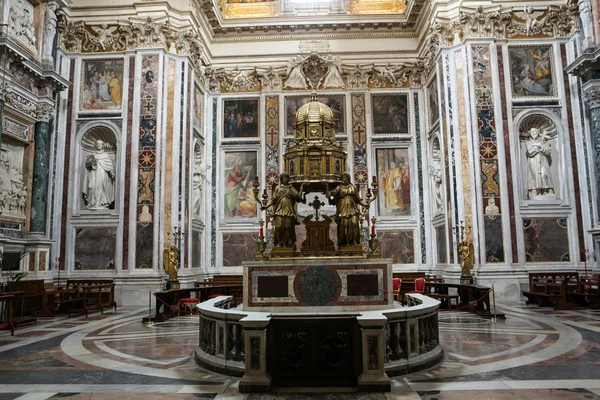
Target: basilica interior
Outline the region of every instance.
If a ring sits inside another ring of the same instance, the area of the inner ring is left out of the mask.
[[[509,1],[373,0],[0,0],[0,399],[93,398],[341,399],[600,398],[600,288],[600,3],[592,0]],[[281,313],[269,324],[283,333],[282,314],[294,312],[335,313],[341,322],[351,313],[357,321],[347,324],[357,354],[347,375],[334,385],[295,379],[277,373],[272,352],[278,348],[264,315]],[[334,197],[350,186],[357,204],[351,217]],[[290,198],[286,215],[276,201],[284,190]],[[97,296],[90,311],[84,296]]]

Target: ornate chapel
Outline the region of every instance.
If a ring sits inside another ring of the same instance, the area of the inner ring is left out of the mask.
[[[600,273],[600,3],[594,0],[505,1],[383,0],[0,0],[0,298],[13,281],[38,280],[46,289],[61,288],[70,280],[111,280],[114,284],[114,303],[121,307],[147,307],[152,292],[190,287],[217,276],[242,276],[244,264],[282,254],[279,243],[297,251],[319,247],[341,252],[341,222],[328,190],[346,178],[364,199],[353,254],[391,259],[391,274],[417,274],[451,283],[465,283],[494,288],[494,301],[508,305],[525,305],[532,274],[569,272],[592,277]],[[290,181],[298,198],[285,239],[278,235],[268,199]],[[316,131],[327,144],[317,156],[311,142]],[[310,193],[304,194],[298,176],[306,177]]]

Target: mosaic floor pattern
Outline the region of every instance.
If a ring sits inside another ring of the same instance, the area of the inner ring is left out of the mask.
[[[600,310],[555,311],[523,306],[501,306],[508,319],[496,323],[462,312],[440,312],[440,325],[441,344],[445,351],[445,363],[428,370],[392,379],[392,393],[381,394],[332,392],[328,393],[294,392],[245,395],[238,392],[238,380],[203,370],[195,365],[191,357],[198,340],[198,321],[196,316],[182,316],[149,326],[142,324],[141,319],[147,310],[121,308],[116,313],[70,318],[40,318],[37,324],[18,328],[13,338],[8,331],[0,331],[0,400],[53,398],[85,400],[92,399],[190,399],[207,398],[239,400],[345,400],[422,399],[426,400],[515,399],[600,399]]]

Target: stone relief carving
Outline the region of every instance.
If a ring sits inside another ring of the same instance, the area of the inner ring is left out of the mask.
[[[308,41],[303,41],[299,43],[299,50],[298,48],[299,53],[330,53],[330,44],[328,40],[306,40]]]
[[[306,78],[302,69],[302,63],[304,60],[301,56],[297,56],[296,59],[291,60],[288,64],[288,67],[286,73],[287,78],[284,84],[284,88],[301,89],[307,89],[308,87]]]
[[[56,12],[59,6],[54,0],[46,4],[46,9],[44,21],[44,32],[42,44],[42,50],[41,55],[43,64],[51,66],[54,63],[53,52],[54,41],[57,30],[57,17]]]
[[[82,195],[85,206],[88,210],[97,210],[110,209],[114,208],[115,194],[115,180],[116,176],[115,159],[116,147],[109,142],[110,138],[91,133],[87,133],[82,139],[81,146],[83,156],[84,177],[82,191]]]
[[[285,76],[285,72],[282,68],[278,69],[273,69],[275,68],[271,67],[267,70],[261,70],[257,69],[257,77],[260,81],[263,91],[269,92],[282,90],[283,80]]]
[[[251,91],[260,86],[254,69],[250,70],[243,70],[237,67],[230,71],[224,71],[220,76],[221,87],[229,91]]]
[[[523,149],[527,163],[527,177],[526,182],[527,194],[528,200],[545,200],[555,198],[555,190],[551,167],[553,162],[552,157],[552,142],[557,136],[557,129],[553,122],[547,117],[543,115],[533,115],[525,118],[520,127],[520,138],[523,143]]]
[[[29,140],[29,126],[13,120],[5,116],[4,121],[4,134],[11,135],[21,140]]]
[[[21,218],[25,218],[25,207],[27,203],[28,194],[26,185],[24,181],[23,172],[24,145],[20,144],[12,144],[5,141],[1,146],[0,155],[0,211],[3,216],[11,216]]]
[[[28,46],[32,48],[36,47],[35,26],[33,16],[34,10],[33,6],[28,1],[22,0],[15,0],[10,8],[9,15],[9,33]]]
[[[11,107],[17,111],[23,114],[33,118],[37,118],[37,107],[35,103],[29,100],[15,92],[9,91],[5,96],[6,101],[6,105]]]
[[[166,20],[160,19],[154,20],[150,17],[143,21],[131,20],[127,22],[121,21],[116,25],[89,25],[81,21],[75,22],[69,21],[65,15],[61,14],[58,21],[58,29],[61,35],[60,40],[61,46],[68,52],[114,52],[144,48],[161,48],[174,49],[179,54],[188,55],[198,68],[208,63],[203,46],[198,38],[197,33],[190,30],[183,32],[174,31]]]

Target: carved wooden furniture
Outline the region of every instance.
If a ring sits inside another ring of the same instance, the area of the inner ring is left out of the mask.
[[[178,310],[178,304],[181,299],[192,298],[200,298],[198,294],[200,289],[198,288],[185,288],[181,289],[173,289],[155,292],[153,294],[155,298],[155,316],[151,319],[155,322],[160,322],[172,317],[175,315],[174,310]],[[143,319],[147,321],[147,318]]]
[[[400,289],[402,280],[399,278],[393,278],[392,281],[392,285],[393,295],[396,301],[400,300],[399,299]]]
[[[195,286],[200,289],[198,295],[200,302],[208,300],[211,296],[220,295],[230,295],[234,296],[233,303],[238,304],[242,302],[243,294],[243,275],[214,275],[214,276],[203,281],[196,281]]]
[[[529,291],[522,291],[523,295],[527,298],[526,304],[537,304],[541,307],[546,306],[552,307],[556,310],[572,309],[574,304],[567,302],[567,285],[577,285],[579,277],[577,272],[541,272],[539,273],[529,273]]]
[[[393,278],[397,278],[401,279],[401,287],[400,292],[405,293],[414,290],[414,283],[415,279],[420,278],[428,278],[424,272],[393,272]]]
[[[436,282],[425,282],[425,295],[435,298],[443,299],[449,302],[452,300],[449,296],[458,296],[458,306],[464,307],[463,309],[477,314],[485,318],[490,318],[495,316],[490,306],[490,295],[486,296],[491,288],[486,286],[466,284],[456,284]],[[496,318],[505,319],[504,314],[500,313],[495,313]],[[449,288],[455,290],[456,294],[449,292]]]
[[[13,302],[14,296],[11,294],[7,294],[3,295],[0,295],[0,330],[11,330],[11,336],[14,336],[14,329],[15,327],[12,321],[13,307]]]
[[[87,319],[89,311],[99,309],[103,314],[103,309],[113,307],[116,312],[117,304],[114,299],[114,295],[115,283],[111,280],[85,279],[69,279],[67,282],[67,289],[75,289],[75,296],[70,299],[71,306],[68,310],[69,317],[74,313],[84,313]]]

